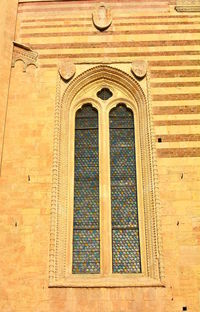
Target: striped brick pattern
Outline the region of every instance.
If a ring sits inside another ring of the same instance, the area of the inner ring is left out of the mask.
[[[92,23],[91,15],[95,5],[94,1],[27,2],[19,3],[18,26],[16,39],[32,47],[39,52],[40,68],[55,69],[59,59],[66,58],[78,63],[99,63],[103,60],[116,62],[130,62],[134,59],[146,59],[149,63],[151,78],[151,90],[156,138],[163,138],[161,143],[157,143],[158,156],[163,158],[178,157],[200,157],[200,146],[198,133],[200,132],[200,13],[178,13],[174,10],[175,0],[133,1],[117,1],[112,0],[105,2],[111,7],[113,15],[113,22],[110,28],[102,33],[96,30]]]

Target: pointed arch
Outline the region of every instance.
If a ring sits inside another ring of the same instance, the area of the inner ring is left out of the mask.
[[[155,173],[156,164],[153,141],[150,103],[146,98],[143,90],[137,81],[126,73],[118,69],[105,65],[99,65],[84,72],[71,81],[64,91],[62,97],[57,96],[54,149],[54,157],[52,203],[51,235],[50,244],[50,286],[72,286],[76,287],[85,286],[111,286],[120,286],[118,281],[114,278],[112,282],[108,279],[94,280],[89,282],[77,282],[75,277],[71,277],[72,258],[72,246],[67,238],[72,237],[72,230],[69,224],[69,220],[73,219],[73,209],[70,208],[73,202],[73,192],[69,189],[73,187],[73,176],[70,168],[73,168],[73,162],[69,154],[74,155],[73,135],[74,122],[76,111],[85,103],[89,103],[99,111],[100,107],[97,100],[93,95],[104,86],[110,88],[111,92],[115,90],[119,91],[118,96],[111,98],[110,102],[105,107],[108,112],[119,103],[126,103],[127,107],[133,110],[136,117],[138,159],[140,164],[140,190],[144,214],[142,222],[144,223],[143,234],[143,242],[145,257],[142,274],[136,277],[130,276],[124,283],[125,286],[161,286],[160,279],[160,267],[158,239],[158,203],[156,190],[157,186],[156,171]]]
[[[143,105],[141,106],[146,106],[146,99],[143,91],[141,87],[138,82],[126,73],[119,69],[113,68],[109,66],[104,65],[100,65],[90,69],[84,72],[75,78],[69,85],[66,89],[62,97],[63,108],[64,106],[66,110],[70,106],[75,96],[82,90],[86,87],[88,88],[95,84],[99,82],[103,82],[105,83],[110,82],[111,85],[116,85],[121,89],[129,93],[130,97],[135,99],[135,100],[139,107],[141,102]]]

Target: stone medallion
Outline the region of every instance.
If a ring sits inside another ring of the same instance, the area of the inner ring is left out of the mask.
[[[138,61],[134,61],[131,66],[131,69],[135,76],[139,78],[144,78],[146,74],[147,70],[147,62],[142,60],[136,60]]]
[[[98,4],[95,10],[92,14],[93,22],[96,28],[102,31],[106,29],[111,25],[112,21],[111,12],[109,8],[103,3],[99,3],[101,4]]]
[[[59,72],[61,77],[65,80],[69,80],[75,75],[76,69],[75,65],[71,62],[70,61],[66,61],[62,60],[59,64]]]

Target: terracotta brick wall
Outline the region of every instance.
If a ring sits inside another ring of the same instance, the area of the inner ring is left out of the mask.
[[[199,190],[200,162],[200,145],[199,141],[200,125],[200,63],[199,58],[200,34],[200,13],[177,13],[174,9],[175,1],[151,0],[153,1],[107,1],[113,11],[113,22],[111,27],[103,33],[97,31],[92,22],[91,14],[95,5],[94,1],[32,2],[20,3],[18,9],[16,41],[29,45],[39,53],[39,67],[29,66],[26,73],[22,72],[22,62],[17,62],[11,73],[10,85],[3,151],[2,172],[0,179],[1,194],[0,199],[0,235],[1,247],[0,312],[58,312],[62,311],[77,312],[99,311],[104,312],[131,312],[135,311],[156,312],[176,312],[183,311],[183,307],[187,307],[187,311],[198,312],[200,304],[199,280],[200,266],[200,194]],[[71,59],[74,63],[93,64],[117,62],[128,63],[138,59],[144,59],[148,61],[151,78],[150,82],[156,140],[160,189],[162,238],[163,246],[163,259],[165,278],[165,288],[150,288],[54,289],[48,288],[49,222],[50,218],[54,121],[54,111],[56,88],[57,62],[63,58]]]
[[[11,71],[11,67],[12,51],[13,47],[12,43],[14,39],[15,35],[16,22],[17,14],[18,0],[12,0],[9,1],[5,0],[1,0],[0,5],[1,16],[0,23],[0,79],[1,83],[0,94],[0,162],[2,162],[2,152],[3,144],[5,129],[5,121],[7,109],[8,100],[9,86],[10,75]]]

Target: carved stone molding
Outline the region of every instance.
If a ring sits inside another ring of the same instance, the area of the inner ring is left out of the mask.
[[[24,67],[23,71],[26,72],[26,70],[29,65],[33,65],[36,67],[38,67],[37,63],[38,57],[38,53],[34,51],[28,46],[21,44],[22,43],[13,42],[13,50],[12,67],[15,67],[15,63],[18,61],[22,61],[24,63]]]
[[[176,3],[176,4],[175,8],[177,12],[200,12],[200,0],[177,0]]]
[[[114,277],[99,277],[83,279],[78,282],[76,277],[70,273],[70,267],[68,262],[71,257],[68,250],[68,234],[71,232],[69,224],[70,220],[68,213],[69,209],[73,209],[69,203],[70,178],[69,174],[72,162],[70,156],[71,151],[69,142],[73,136],[70,136],[70,130],[73,124],[70,116],[74,116],[80,101],[86,90],[91,90],[95,86],[107,85],[112,86],[125,95],[129,107],[134,107],[137,116],[136,121],[136,126],[138,130],[138,141],[141,161],[140,174],[142,198],[144,230],[145,259],[145,268],[143,274],[127,278],[123,277],[123,286],[164,286],[161,282],[161,277],[163,277],[161,263],[160,237],[159,208],[159,199],[156,158],[153,128],[151,102],[144,92],[139,83],[131,76],[119,69],[104,65],[100,65],[86,71],[81,74],[71,81],[65,89],[61,88],[62,80],[59,73],[57,79],[55,117],[53,180],[51,216],[50,243],[49,286],[52,287],[115,287],[121,285]],[[122,103],[124,98],[119,98]]]
[[[92,14],[93,22],[95,26],[98,30],[102,31],[106,29],[111,25],[112,21],[111,12],[107,5],[106,6],[103,2],[97,5],[95,10]]]
[[[136,77],[141,79],[145,77],[147,72],[147,62],[142,60],[136,60],[138,61],[133,61],[131,67],[131,69],[133,73]]]

